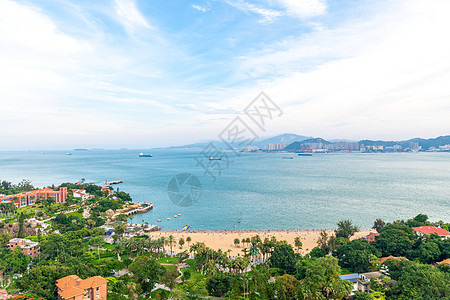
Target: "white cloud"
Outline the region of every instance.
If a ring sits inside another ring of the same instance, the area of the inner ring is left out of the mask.
[[[326,0],[278,0],[282,6],[286,9],[288,14],[301,18],[305,18],[317,16],[321,15],[325,13],[327,9]]]
[[[322,29],[309,35],[277,43],[260,53],[249,54],[236,62],[237,80],[245,82],[259,82],[234,92],[238,96],[223,104],[224,107],[242,107],[263,89],[285,110],[285,115],[271,125],[272,133],[293,132],[325,137],[357,139],[364,138],[399,139],[419,136],[430,137],[450,133],[450,62],[448,58],[450,43],[445,37],[450,24],[447,12],[450,8],[450,3],[444,0],[436,1],[431,5],[426,0],[419,0],[412,2],[392,3],[378,12],[345,22],[333,29]]]
[[[283,12],[276,10],[268,9],[259,7],[253,4],[246,2],[242,0],[224,0],[227,4],[247,13],[253,13],[262,16],[261,23],[268,23],[272,22],[275,18],[283,15]]]
[[[194,4],[192,4],[191,7],[204,13],[205,12],[209,10],[209,8],[202,6]]]
[[[115,0],[116,7],[116,11],[120,21],[126,29],[128,33],[133,34],[137,31],[143,29],[150,29],[152,28],[149,24],[145,18],[138,9],[134,0]]]

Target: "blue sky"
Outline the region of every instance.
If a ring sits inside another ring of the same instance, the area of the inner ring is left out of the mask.
[[[450,69],[448,31],[450,2],[445,0],[375,1],[278,0],[153,1],[149,0],[71,1],[24,1],[0,0],[0,100],[3,129],[0,136],[5,143],[0,149],[69,149],[74,147],[133,148],[167,146],[214,139],[243,108],[261,91],[265,91],[285,112],[283,117],[270,123],[267,131],[258,135],[273,135],[287,132],[328,138],[363,139],[404,139],[418,136],[431,137],[450,133]]]

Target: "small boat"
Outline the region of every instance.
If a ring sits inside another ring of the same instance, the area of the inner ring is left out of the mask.
[[[292,159],[294,158],[290,156],[288,157],[282,157],[282,159]]]
[[[167,220],[171,220],[171,218],[167,218]]]
[[[298,153],[298,156],[313,156],[313,154],[311,153]]]
[[[152,157],[152,155],[151,154],[147,154],[141,153],[140,152],[139,157]]]
[[[174,215],[174,218],[177,218],[178,216],[179,215]]]
[[[161,219],[157,219],[157,222],[162,222],[162,220]]]
[[[73,155],[71,153],[67,153],[64,155]]]
[[[181,216],[181,214],[178,214],[178,216]]]
[[[241,223],[241,220],[240,219],[236,222]]]
[[[220,156],[219,158],[211,157],[210,157],[209,160],[221,160]]]

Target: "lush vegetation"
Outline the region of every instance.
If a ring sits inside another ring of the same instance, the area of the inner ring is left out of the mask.
[[[231,299],[343,299],[351,293],[353,284],[340,278],[341,274],[386,270],[385,275],[370,280],[370,293],[357,292],[353,299],[450,299],[450,267],[436,263],[450,257],[450,239],[445,240],[436,235],[418,236],[411,228],[416,226],[433,225],[448,229],[449,224],[443,222],[431,223],[426,215],[419,215],[412,219],[386,223],[380,219],[375,220],[373,228],[380,233],[374,242],[352,238],[359,229],[349,220],[339,222],[334,233],[321,232],[318,246],[305,255],[299,255],[302,244],[298,237],[293,245],[274,237],[262,239],[258,236],[233,241],[235,245],[243,245],[242,255],[231,257],[229,251],[215,250],[200,242],[193,243],[190,237],[177,240],[173,236],[152,239],[147,236],[138,236],[126,239],[122,236],[127,228],[126,222],[116,222],[114,244],[105,244],[104,230],[99,228],[106,220],[106,210],[121,208],[129,199],[129,194],[117,192],[112,196],[105,195],[96,185],[83,184],[62,184],[71,189],[82,188],[90,191],[94,197],[81,204],[79,199],[70,198],[70,203],[62,207],[52,203],[39,207],[47,215],[53,214],[48,234],[39,234],[30,238],[40,243],[40,255],[32,260],[18,249],[11,251],[7,246],[8,240],[12,237],[10,233],[0,233],[0,270],[8,276],[23,274],[8,286],[8,291],[20,291],[46,299],[56,299],[55,280],[70,274],[75,274],[82,278],[99,275],[108,279],[108,299],[148,299],[152,297],[179,299],[196,299],[212,297]],[[24,216],[38,212],[19,211],[15,218],[18,228],[17,235],[25,236]],[[164,253],[171,253],[186,243],[190,250],[171,257]],[[390,255],[405,257],[409,260],[391,259],[382,264],[379,259]],[[83,219],[80,208],[89,207],[91,216]],[[164,284],[166,289],[155,289],[156,284]],[[4,223],[3,228],[11,228]]]

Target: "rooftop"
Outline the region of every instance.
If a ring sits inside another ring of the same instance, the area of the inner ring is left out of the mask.
[[[440,236],[450,236],[450,232],[444,229],[438,227],[430,226],[421,226],[419,227],[413,227],[413,231],[414,230],[423,234],[430,234],[435,233]]]
[[[10,244],[15,244],[23,248],[31,248],[39,245],[39,243],[38,242],[34,242],[30,240],[26,239],[18,238],[14,238],[10,240],[9,241]]]
[[[56,285],[59,289],[58,293],[64,298],[70,298],[77,295],[84,293],[88,289],[98,287],[108,282],[106,279],[100,276],[96,276],[92,277],[82,280],[78,276],[74,275],[70,275],[57,280]]]
[[[359,274],[357,273],[353,273],[351,274],[342,275],[339,277],[343,280],[346,280],[351,282],[356,283],[358,278],[359,278]]]
[[[379,259],[381,263],[383,263],[387,260],[390,259],[394,259],[398,260],[400,259],[409,260],[405,257],[395,257],[391,255],[391,256],[386,257],[382,257]]]

